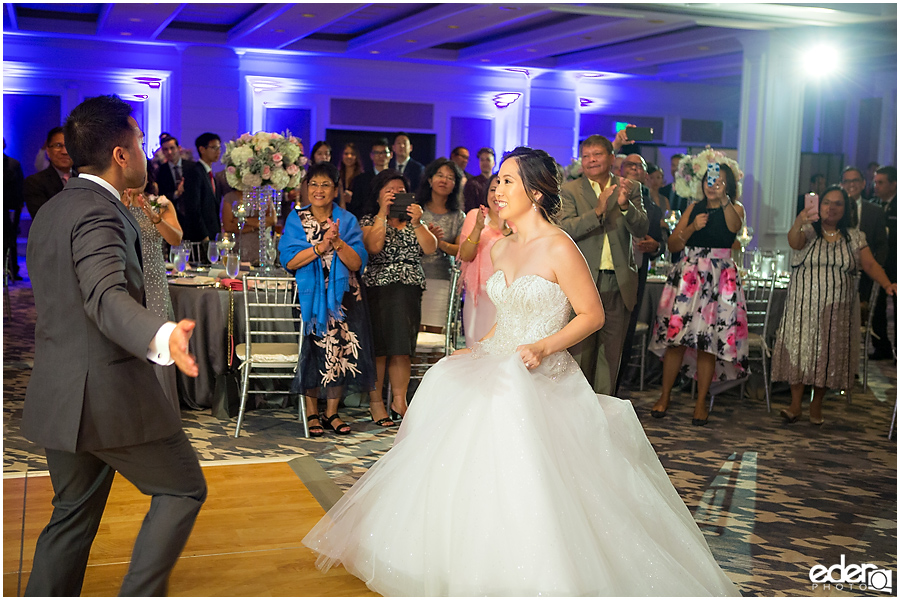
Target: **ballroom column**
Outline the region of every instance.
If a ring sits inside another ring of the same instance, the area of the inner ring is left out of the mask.
[[[561,164],[568,165],[572,157],[576,156],[579,127],[579,101],[576,86],[576,79],[569,73],[562,71],[550,71],[534,76],[531,80],[527,123],[528,127],[526,143],[533,148],[545,150]]]
[[[749,245],[765,249],[788,249],[786,234],[795,219],[796,191],[800,163],[804,90],[805,80],[797,70],[799,45],[796,33],[788,35],[777,32],[753,32],[740,37],[743,48],[743,64],[738,152],[739,162],[744,173],[742,202],[747,215],[746,223],[755,229],[755,240]]]

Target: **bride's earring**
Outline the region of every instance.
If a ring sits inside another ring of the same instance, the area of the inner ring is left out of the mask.
[[[533,209],[535,212],[539,212],[539,208],[537,203],[535,202],[533,202],[532,205],[533,205]]]

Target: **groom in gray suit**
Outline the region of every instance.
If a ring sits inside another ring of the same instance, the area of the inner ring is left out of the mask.
[[[114,95],[87,99],[66,118],[65,135],[67,149],[80,173],[41,208],[32,225],[26,256],[37,313],[34,368],[27,389],[22,428],[25,437],[44,447],[54,495],[52,517],[38,539],[26,596],[79,596],[90,551],[116,471],[152,498],[150,508],[135,542],[130,566],[120,588],[120,595],[166,595],[169,575],[188,538],[208,489],[195,453],[182,428],[178,404],[166,398],[150,363],[177,365],[186,375],[197,376],[197,366],[187,349],[194,323],[186,320],[176,324],[157,317],[143,306],[145,297],[138,223],[119,200],[124,189],[144,187],[147,163],[142,147],[143,135],[127,104]]]
[[[616,380],[631,312],[637,306],[638,270],[633,257],[632,238],[641,239],[647,234],[649,222],[642,203],[640,184],[622,179],[611,173],[614,156],[613,144],[604,136],[592,135],[583,142],[581,148],[583,176],[579,179],[567,182],[562,188],[561,227],[577,244],[594,275],[606,315],[605,326],[569,350],[597,394],[612,394],[616,387]]]

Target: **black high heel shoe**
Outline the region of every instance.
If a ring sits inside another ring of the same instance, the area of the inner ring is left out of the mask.
[[[324,429],[321,425],[313,426],[308,425],[309,437],[322,437],[324,434]],[[307,423],[311,423],[313,420],[320,421],[319,414],[307,416]]]
[[[349,435],[352,431],[350,426],[345,423],[343,423],[335,427],[333,423],[336,419],[340,419],[338,413],[335,414],[329,417],[325,416],[324,423],[336,433],[339,435]]]
[[[659,411],[660,410],[655,410],[651,409],[650,413],[653,418],[657,418],[657,419],[665,417],[667,413],[667,409]]]
[[[700,419],[694,418],[692,420],[692,425],[695,426],[705,426],[708,422],[708,418],[704,419]]]

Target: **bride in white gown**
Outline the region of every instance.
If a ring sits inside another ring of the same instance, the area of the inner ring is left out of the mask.
[[[559,176],[553,159],[543,152],[520,147],[505,157],[496,194],[501,216],[517,225],[517,233],[497,242],[491,253],[496,270],[486,287],[497,308],[497,325],[471,352],[461,351],[430,368],[420,385],[391,450],[374,465],[302,540],[319,555],[316,565],[323,571],[338,563],[382,595],[427,596],[571,596],[687,596],[740,595],[716,563],[698,527],[669,480],[628,401],[595,394],[566,349],[604,325],[603,307],[587,264],[572,240],[547,220],[559,207]]]

